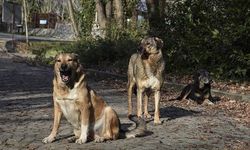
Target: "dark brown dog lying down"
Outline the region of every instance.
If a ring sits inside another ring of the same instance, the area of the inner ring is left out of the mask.
[[[211,79],[208,71],[203,69],[200,69],[194,74],[193,79],[194,80],[193,83],[189,84],[185,87],[184,88],[181,93],[180,96],[175,99],[171,99],[170,101],[177,100],[190,99],[198,103],[198,104],[202,104],[205,100],[209,100],[208,103],[211,104],[218,100],[215,100],[211,95],[211,85],[212,81]]]

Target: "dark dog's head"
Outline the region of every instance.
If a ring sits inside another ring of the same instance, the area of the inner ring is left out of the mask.
[[[144,54],[150,55],[151,54],[155,54],[159,53],[161,49],[163,46],[163,42],[160,38],[154,37],[147,37],[149,38],[145,38],[141,41],[138,51],[139,53]]]
[[[79,69],[81,66],[79,62],[78,56],[76,54],[72,53],[60,53],[55,57],[55,61],[54,70],[56,78],[62,82],[62,83],[66,84],[75,80],[76,76],[76,75],[79,71]]]
[[[204,86],[212,83],[212,80],[211,79],[208,71],[204,69],[201,69],[199,70],[194,74],[193,79],[194,77],[194,82],[199,84],[199,88],[203,88]]]

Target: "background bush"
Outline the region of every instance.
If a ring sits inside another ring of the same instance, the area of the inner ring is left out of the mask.
[[[79,54],[82,62],[89,65],[94,65],[102,67],[111,67],[118,68],[122,70],[126,70],[129,58],[131,54],[137,51],[137,47],[141,39],[146,36],[157,36],[163,39],[164,43],[163,54],[164,52],[166,63],[166,72],[176,74],[190,74],[196,70],[202,68],[209,70],[216,78],[225,79],[250,80],[250,15],[250,1],[246,0],[183,0],[167,1],[163,8],[159,9],[160,17],[152,18],[154,22],[150,24],[147,14],[145,16],[146,19],[135,27],[127,22],[123,29],[117,27],[115,20],[110,23],[106,30],[106,39],[92,39],[90,34],[94,16],[93,13],[95,5],[94,1],[86,0],[81,3],[84,10],[76,14],[79,26],[81,27],[80,33],[82,39],[71,44],[60,45],[56,48],[50,48],[59,51],[75,52]],[[137,1],[133,1],[130,5],[125,5],[124,10],[127,18],[131,17],[131,13]],[[49,53],[40,51],[41,57]],[[43,49],[47,51],[48,47]],[[161,0],[162,5],[164,0]]]
[[[215,74],[216,77],[227,78],[249,79],[250,75],[250,52],[249,48],[250,36],[250,2],[243,0],[188,0],[186,1],[178,1],[173,4],[169,4],[166,13],[166,22],[165,31],[162,35],[166,44],[165,45],[166,55],[167,53],[168,70],[175,71],[187,71],[202,68],[206,68]]]

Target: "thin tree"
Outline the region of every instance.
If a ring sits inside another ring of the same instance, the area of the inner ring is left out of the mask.
[[[123,22],[124,18],[124,16],[122,2],[121,0],[114,0],[115,13],[115,17],[117,24],[119,28],[122,28],[124,24],[124,20]]]
[[[26,43],[29,44],[28,30],[27,16],[27,9],[26,0],[23,0],[24,16],[25,24],[26,41]]]
[[[73,7],[72,0],[68,0],[68,7],[70,19],[72,23],[75,34],[78,39],[79,37],[79,33],[76,23],[74,16]]]
[[[97,20],[99,24],[101,29],[104,30],[106,29],[107,19],[105,11],[105,7],[103,2],[100,0],[95,0],[96,4],[97,18]],[[108,10],[107,11],[108,13]]]

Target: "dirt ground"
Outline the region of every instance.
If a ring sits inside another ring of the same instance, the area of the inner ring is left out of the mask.
[[[249,119],[250,115],[249,104],[226,99],[222,98],[222,101],[212,106],[208,105],[197,105],[192,102],[188,104],[187,101],[179,102],[168,102],[169,98],[177,96],[179,91],[175,91],[169,88],[164,88],[162,93],[161,110],[161,119],[164,123],[158,126],[154,126],[152,120],[147,123],[148,129],[152,133],[144,137],[129,139],[121,139],[114,141],[108,141],[104,143],[98,143],[90,142],[80,145],[73,143],[68,143],[66,138],[72,135],[72,126],[63,119],[56,142],[49,144],[44,144],[41,142],[44,137],[48,136],[51,130],[53,118],[52,113],[52,84],[53,72],[51,68],[29,66],[23,63],[16,63],[11,56],[0,53],[0,130],[1,134],[0,139],[0,149],[6,150],[7,149],[79,149],[136,149],[140,150],[145,149],[237,149],[249,149],[250,145],[250,130]],[[127,109],[126,92],[126,82],[110,77],[88,73],[90,86],[98,92],[117,112],[121,118],[122,128],[133,128],[135,125],[126,118]],[[150,101],[150,109],[153,113],[153,101]]]

